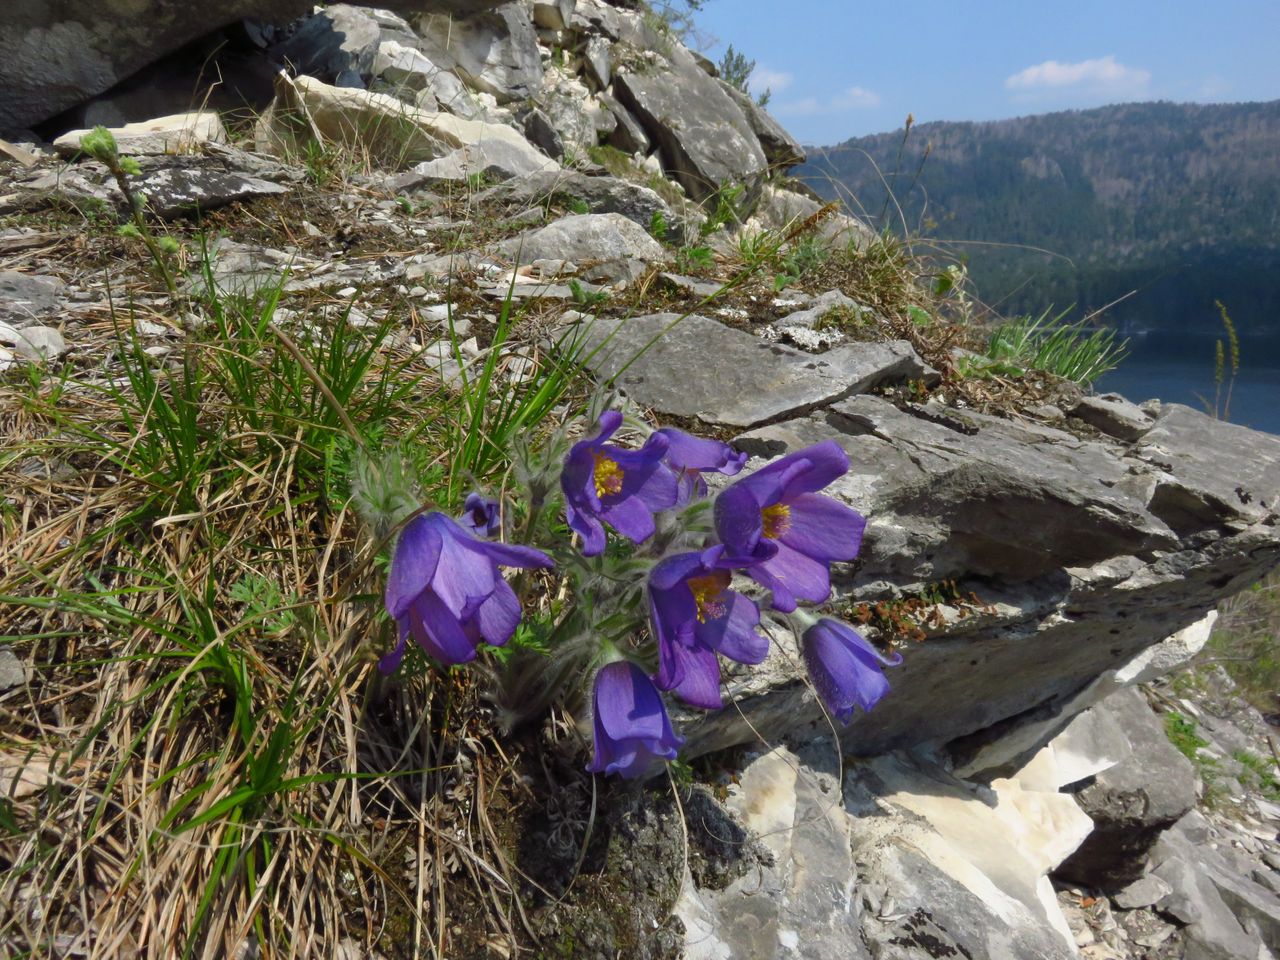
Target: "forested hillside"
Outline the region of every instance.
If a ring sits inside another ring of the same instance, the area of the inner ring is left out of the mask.
[[[983,123],[932,122],[896,132],[854,139],[837,146],[814,150],[799,174],[824,196],[840,195],[882,224],[956,244],[954,252],[967,258],[980,296],[1009,312],[1038,312],[1050,304],[1096,309],[1136,289],[1137,293],[1109,314],[1127,327],[1191,329],[1218,323],[1213,300],[1224,299],[1244,330],[1280,330],[1280,101],[1222,105],[1141,103]]]

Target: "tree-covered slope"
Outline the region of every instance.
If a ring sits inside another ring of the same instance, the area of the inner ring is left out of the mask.
[[[1280,102],[1220,105],[1141,103],[983,123],[930,123],[895,132],[855,139],[813,152],[799,174],[826,196],[841,195],[876,221],[957,244],[954,251],[967,258],[980,295],[1010,311],[1038,311],[1050,304],[1096,309],[1136,289],[1136,294],[1111,312],[1116,320],[1137,326],[1190,328],[1217,323],[1212,300],[1222,298],[1246,329],[1280,329]],[[894,196],[886,203],[886,184]]]

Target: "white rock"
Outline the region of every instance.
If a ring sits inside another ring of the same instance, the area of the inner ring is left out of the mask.
[[[149,155],[196,153],[205,143],[226,143],[227,133],[217,113],[212,110],[177,114],[129,124],[111,129],[121,155]],[[54,148],[63,156],[73,156],[80,152],[80,139],[91,131],[80,128],[63,134],[54,141]]]

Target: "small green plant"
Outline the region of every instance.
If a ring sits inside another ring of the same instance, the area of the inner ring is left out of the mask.
[[[669,228],[666,219],[661,210],[654,210],[651,216],[649,226],[649,234],[659,241],[663,243],[667,242]]]
[[[1226,335],[1226,342],[1229,349],[1229,364],[1230,376],[1226,377],[1228,349],[1224,349],[1224,342],[1218,339],[1215,344],[1215,393],[1212,414],[1216,419],[1229,420],[1233,388],[1238,375],[1240,363],[1240,347],[1238,333],[1222,300],[1215,300]],[[1226,388],[1225,395],[1225,404],[1221,404],[1224,382]]]
[[[155,238],[145,218],[143,196],[133,190],[128,177],[141,175],[141,168],[136,159],[126,156],[120,156],[114,136],[104,126],[97,126],[81,138],[80,147],[83,152],[107,166],[125,199],[133,222],[134,235],[143,241],[171,296],[178,297],[178,288],[170,260],[178,251],[177,242],[168,237]]]
[[[1270,801],[1280,801],[1280,780],[1277,776],[1275,764],[1249,751],[1240,750],[1232,752],[1232,757],[1249,771],[1258,788]]]
[[[1068,324],[1060,323],[1065,313],[1050,318],[1048,309],[1037,318],[1021,317],[1003,324],[991,335],[986,354],[987,360],[995,366],[988,368],[1013,375],[1030,370],[1045,371],[1086,386],[1116,367],[1127,354],[1127,340],[1117,343],[1117,332],[1108,328],[1089,330],[1083,322]]]
[[[677,268],[684,273],[697,273],[711,269],[714,265],[714,253],[709,247],[699,245],[681,248],[677,253]]]
[[[743,54],[739,52],[730,43],[717,66],[722,80],[744,93],[749,93],[749,79],[756,66],[756,61],[749,59]]]
[[[590,308],[607,302],[609,298],[608,292],[601,290],[588,291],[577,279],[571,279],[568,283],[575,305]]]
[[[1166,734],[1171,744],[1180,752],[1194,763],[1199,763],[1198,752],[1201,748],[1208,746],[1208,741],[1198,735],[1196,723],[1179,712],[1170,710],[1163,715]]]
[[[700,228],[701,236],[706,237],[731,224],[740,222],[741,218],[737,203],[745,191],[745,185],[725,183],[720,186],[712,197],[707,201],[710,211]]]
[[[574,197],[567,203],[567,209],[572,213],[578,215],[584,215],[590,213],[590,206],[584,199]]]

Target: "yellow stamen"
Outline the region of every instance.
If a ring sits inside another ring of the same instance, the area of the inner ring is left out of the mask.
[[[601,454],[593,453],[595,464],[593,473],[596,496],[602,499],[606,496],[619,493],[622,489],[624,472],[617,462],[610,458]]]
[[[690,578],[686,581],[695,601],[697,619],[699,623],[705,623],[708,619],[715,620],[724,616],[727,608],[723,598],[731,579],[729,571],[716,571],[703,576]]]
[[[777,539],[783,535],[791,526],[790,507],[785,504],[775,504],[761,509],[763,528],[763,534],[766,538]]]

